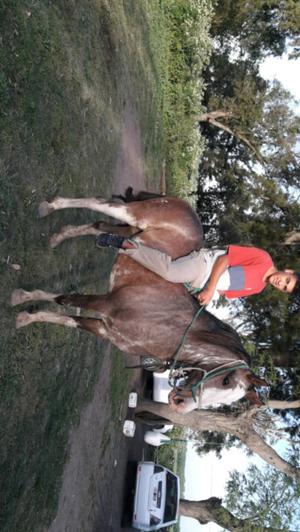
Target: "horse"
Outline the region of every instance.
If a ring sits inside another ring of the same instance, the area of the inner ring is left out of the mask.
[[[244,349],[238,335],[233,328],[204,309],[193,323],[193,319],[200,305],[182,284],[171,284],[137,263],[127,255],[118,253],[112,269],[108,292],[104,295],[77,295],[55,294],[40,290],[26,291],[18,288],[12,293],[11,304],[16,305],[31,301],[53,301],[60,305],[77,307],[95,312],[92,317],[62,315],[42,310],[34,313],[20,312],[16,320],[16,327],[20,328],[36,322],[45,322],[83,329],[111,342],[124,352],[133,355],[154,357],[163,361],[170,361],[177,351],[186,330],[190,329],[179,354],[178,359],[183,368],[188,368],[186,380],[181,386],[177,386],[169,393],[169,403],[172,409],[179,413],[185,413],[196,408],[219,407],[247,397],[253,402],[259,401],[253,387],[266,385],[265,381],[254,374],[249,368],[250,357]],[[103,221],[77,226],[67,225],[49,239],[51,246],[55,247],[67,239],[88,235],[98,235],[104,232],[112,232],[133,238],[143,244],[157,248],[175,258],[189,254],[192,250],[199,250],[203,244],[203,232],[199,217],[189,204],[181,199],[163,196],[128,203],[96,197],[78,199],[57,197],[49,202],[41,202],[38,212],[42,218],[57,210],[69,208],[83,208],[93,210],[116,219],[121,223],[113,225]]]

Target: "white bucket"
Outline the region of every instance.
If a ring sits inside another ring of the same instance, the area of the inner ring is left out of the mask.
[[[128,403],[128,407],[131,408],[136,408],[137,404],[137,398],[138,396],[136,392],[132,392],[129,394]]]
[[[125,420],[123,426],[123,434],[127,437],[134,437],[136,426],[135,422],[131,420]]]

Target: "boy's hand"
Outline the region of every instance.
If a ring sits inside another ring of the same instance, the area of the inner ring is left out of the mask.
[[[209,289],[205,288],[207,289],[202,290],[198,296],[197,297],[198,300],[201,305],[208,305],[212,298],[214,292]]]

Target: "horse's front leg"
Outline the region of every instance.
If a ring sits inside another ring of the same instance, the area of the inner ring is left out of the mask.
[[[123,204],[112,202],[100,197],[84,198],[67,198],[57,197],[50,202],[42,202],[39,207],[39,213],[40,217],[44,217],[57,210],[69,208],[84,208],[103,213],[109,216],[117,219],[131,226],[139,226],[136,215],[134,213],[133,204]]]
[[[22,289],[15,289],[11,295],[11,305],[14,306],[28,302],[33,301],[54,301],[60,295],[40,290],[35,290],[30,292]]]
[[[40,311],[33,313],[24,312],[18,313],[16,320],[16,328],[18,329],[34,323],[51,323],[57,325],[61,325],[70,327],[83,329],[96,335],[104,339],[108,339],[108,331],[101,319],[88,318],[65,316],[53,312],[45,311]]]
[[[22,289],[16,289],[12,292],[11,299],[11,305],[14,306],[33,301],[44,301],[55,302],[60,305],[65,306],[71,306],[95,311],[104,318],[109,316],[111,308],[110,299],[110,295],[90,295],[72,294],[68,295],[64,294],[56,294],[40,290],[26,291]]]
[[[65,316],[53,312],[45,311],[40,311],[33,313],[23,312],[19,313],[16,319],[16,329],[20,328],[36,322],[44,322],[76,328],[84,329],[105,339],[109,339],[109,334],[107,326],[109,319],[109,311],[110,309],[109,296],[103,295],[91,295],[87,296],[81,295],[60,295],[47,292],[40,290],[26,291],[22,289],[17,289],[13,291],[11,298],[11,303],[13,306],[32,301],[52,301],[64,306],[69,305],[80,308],[95,310],[99,317],[95,318],[90,318]]]
[[[83,236],[89,236],[87,235],[97,236],[103,233],[108,233],[106,232],[117,234],[128,238],[133,235],[139,232],[138,228],[125,225],[115,225],[109,224],[105,222],[100,221],[94,223],[77,226],[68,225],[61,228],[60,231],[52,235],[50,239],[50,245],[53,249],[64,241],[73,238]]]

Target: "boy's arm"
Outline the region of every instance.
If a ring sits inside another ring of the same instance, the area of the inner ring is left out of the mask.
[[[227,254],[218,257],[213,266],[206,288],[198,295],[198,299],[201,305],[205,305],[209,305],[208,304],[212,298],[216,288],[219,279],[222,274],[229,266],[228,258]]]

